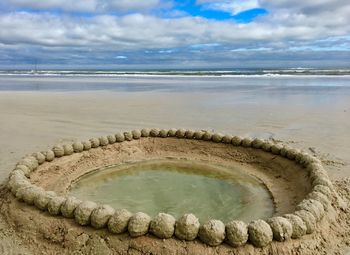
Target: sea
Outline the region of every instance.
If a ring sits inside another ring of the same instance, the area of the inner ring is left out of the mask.
[[[65,91],[98,90],[147,91],[159,90],[166,91],[206,91],[210,90],[219,91],[223,91],[241,88],[253,89],[256,87],[266,86],[271,87],[282,87],[284,89],[299,87],[322,87],[323,90],[326,87],[349,86],[350,82],[350,69],[324,69],[302,68],[292,68],[288,69],[244,69],[196,70],[0,70],[0,91],[12,90],[29,91],[49,91],[54,90]]]

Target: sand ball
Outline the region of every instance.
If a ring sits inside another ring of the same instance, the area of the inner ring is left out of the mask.
[[[299,162],[302,165],[304,165],[305,161],[307,161],[308,157],[310,156],[306,151],[302,150],[297,154],[299,155],[296,155],[296,159],[295,160]]]
[[[17,189],[32,183],[29,180],[29,179],[22,175],[16,174],[17,175],[12,175],[9,179],[7,185],[7,187],[11,190],[13,194],[16,194]]]
[[[37,152],[33,154],[33,155],[37,160],[39,164],[43,164],[44,163],[46,159],[44,154],[40,152]]]
[[[308,211],[304,210],[299,210],[301,211],[296,211],[294,214],[302,219],[306,226],[306,233],[309,234],[313,233],[315,231],[316,225],[316,219],[313,215],[313,214]]]
[[[146,129],[142,129],[141,132],[141,136],[144,137],[149,137],[150,135],[150,129],[144,128]]]
[[[175,222],[176,222],[175,218],[171,215],[163,213],[160,213],[151,221],[150,226],[150,232],[159,238],[169,238],[173,236],[175,228]]]
[[[96,148],[100,146],[100,140],[97,138],[91,138],[89,141],[91,142],[91,146],[92,148]]]
[[[13,182],[24,180],[28,180],[28,178],[26,178],[25,173],[21,170],[16,168],[16,169],[11,172],[9,178],[9,182],[8,180],[9,184],[13,184],[15,183]],[[12,185],[8,185],[10,186]]]
[[[168,136],[171,137],[176,137],[176,135],[177,129],[173,128],[172,127],[169,131],[168,129]]]
[[[27,156],[29,157],[26,157],[19,161],[17,165],[23,165],[27,166],[30,170],[30,171],[34,171],[39,165],[38,161],[35,157],[31,156]]]
[[[310,164],[315,163],[321,164],[321,161],[315,157],[311,155],[310,155],[304,151],[299,152],[297,155],[295,160],[297,161],[297,159],[299,163],[305,167],[306,167]]]
[[[97,204],[95,202],[89,201],[84,201],[77,206],[74,212],[74,217],[76,222],[80,225],[88,225],[90,222],[91,213],[97,208]]]
[[[275,144],[271,146],[271,152],[276,155],[279,155],[282,148],[283,148],[282,146],[278,144]]]
[[[315,217],[317,221],[321,220],[325,213],[325,208],[321,202],[315,199],[309,198],[308,199],[304,199],[302,202],[297,205],[297,209],[301,210],[305,210],[311,212]]]
[[[25,203],[29,205],[33,205],[34,203],[34,199],[43,192],[45,191],[40,187],[33,185],[30,188],[26,189],[27,190],[23,193],[23,197],[22,198]]]
[[[305,153],[301,159],[300,161],[305,167],[309,165],[310,164],[316,163],[317,164],[321,164],[321,161],[315,157],[306,153]]]
[[[155,128],[154,128],[150,130],[150,136],[153,137],[158,137],[159,135],[159,131],[160,133],[159,129]]]
[[[49,199],[47,207],[49,214],[53,215],[57,215],[60,214],[62,203],[63,205],[67,198],[59,196],[56,196]]]
[[[204,132],[202,131],[195,131],[193,137],[194,139],[201,140],[203,138]]]
[[[231,143],[235,146],[240,146],[242,142],[242,138],[238,136],[234,136],[232,139]]]
[[[12,192],[19,201],[23,200],[24,195],[27,191],[29,189],[33,187],[34,186],[30,183],[28,184],[24,184],[20,186],[18,186],[17,190],[16,188],[16,192],[13,190]]]
[[[176,133],[176,137],[179,138],[184,138],[186,133],[186,130],[184,129],[178,129]]]
[[[288,219],[292,226],[292,233],[291,238],[296,239],[301,237],[305,235],[307,230],[307,227],[303,220],[298,216],[293,214],[287,214],[282,217]]]
[[[141,236],[146,234],[148,231],[151,220],[151,217],[148,215],[144,213],[140,212],[138,212],[131,217],[128,224],[128,231],[130,235],[130,236],[135,237]]]
[[[224,137],[223,135],[222,142],[222,143],[229,144],[231,144],[233,136],[229,135],[225,135]]]
[[[266,141],[262,144],[261,149],[266,152],[270,152],[271,151],[271,147],[274,145],[271,143],[272,142]]]
[[[10,191],[11,189],[12,194],[18,198],[17,194],[19,190],[25,187],[31,186],[32,184],[25,176],[23,179],[23,175],[13,174],[15,175],[11,175],[7,183],[7,187]]]
[[[280,151],[280,155],[283,157],[287,157],[287,153],[289,149],[288,147],[284,146],[283,146]]]
[[[212,141],[218,143],[220,143],[222,141],[223,135],[220,133],[214,133],[212,136]]]
[[[133,140],[133,134],[130,132],[124,132],[123,135],[124,133],[124,137],[126,141],[130,141]]]
[[[192,130],[186,130],[185,135],[186,138],[189,139],[193,139],[194,137],[194,131]]]
[[[290,149],[288,150],[286,155],[288,159],[293,160],[295,159],[297,154],[299,153],[298,150],[294,149]]]
[[[132,133],[133,139],[140,139],[142,135],[140,130],[133,130]]]
[[[20,169],[19,170],[16,166],[16,169],[10,173],[9,181],[10,179],[10,181],[15,179],[18,180],[28,180],[28,178],[26,177],[24,172]]]
[[[102,137],[99,137],[100,146],[107,146],[109,144],[109,140],[108,137],[104,136],[100,136]]]
[[[70,144],[65,144],[64,146],[63,144],[64,154],[65,155],[72,155],[74,152],[73,146]]]
[[[116,139],[115,135],[109,135],[107,136],[108,142],[109,144],[113,144],[116,143]]]
[[[22,169],[17,166],[16,169],[15,168],[12,172],[11,170],[9,177],[10,175],[10,179],[15,176],[22,179],[27,179],[25,175],[25,174]],[[19,165],[22,166],[25,168],[27,167],[23,165]]]
[[[82,143],[84,147],[85,152],[86,151],[91,149],[92,147],[92,145],[90,141],[83,141]]]
[[[307,198],[316,200],[317,201],[321,203],[326,211],[328,211],[330,209],[331,205],[331,203],[327,196],[320,192],[314,191],[312,191],[312,192],[308,194]]]
[[[264,247],[271,243],[273,239],[273,233],[271,228],[269,224],[264,221],[259,219],[254,221],[250,222],[248,226],[249,240],[254,246],[259,247]]]
[[[16,196],[17,191],[22,187],[26,186],[31,185],[30,181],[26,178],[17,177],[13,177],[9,179],[8,186],[10,190],[11,190],[12,194]]]
[[[197,236],[199,231],[200,225],[198,218],[194,215],[192,214],[185,214],[177,220],[175,224],[175,235],[178,239],[183,240],[187,240],[189,241],[194,240]]]
[[[307,170],[309,174],[309,178],[313,181],[315,179],[319,177],[323,177],[328,178],[328,174],[327,173],[324,169],[322,165],[323,164],[314,163],[307,165]]]
[[[329,188],[329,187],[322,185],[317,185],[313,187],[313,191],[322,193],[323,194],[330,199],[332,199],[332,192]]]
[[[45,153],[46,161],[50,162],[54,160],[55,156],[55,154],[53,150],[47,150]]]
[[[301,160],[305,152],[301,150],[301,151],[298,152],[295,157],[295,161],[300,164],[301,164]]]
[[[121,210],[116,210],[115,212],[110,218],[107,224],[108,228],[111,233],[120,234],[126,232],[128,227],[128,223],[132,215],[132,213],[125,209],[119,209]]]
[[[57,145],[53,147],[52,149],[53,153],[54,151],[55,157],[60,157],[64,156],[64,148],[62,146],[58,145]]]
[[[23,165],[17,165],[16,168],[17,169],[23,173],[26,177],[29,177],[31,172],[29,168],[27,166]]]
[[[47,210],[48,203],[51,198],[55,196],[56,196],[55,192],[51,191],[43,191],[35,197],[34,201],[34,205],[39,209],[45,211],[43,210]]]
[[[264,140],[257,138],[255,138],[252,142],[252,147],[258,149],[262,148],[262,146],[264,142]]]
[[[333,184],[332,183],[328,177],[324,176],[325,177],[317,177],[312,181],[312,185],[313,187],[319,185],[327,186],[328,187],[332,190],[334,190]]]
[[[309,173],[309,177],[311,181],[312,182],[313,182],[317,179],[324,178],[328,180],[329,178],[328,174],[324,168],[320,165],[319,164],[319,168],[308,168]],[[316,165],[314,164],[313,164],[311,165]]]
[[[225,237],[225,227],[224,223],[218,220],[210,220],[199,228],[199,238],[205,243],[211,246],[216,246],[220,244],[224,241]]]
[[[318,201],[313,199],[304,199],[303,201],[299,203],[296,207],[297,210],[304,210],[308,211],[313,214],[317,222],[321,220],[324,215],[324,208],[322,204]]]
[[[74,142],[73,144],[73,148],[74,152],[78,153],[83,151],[84,149],[84,145],[80,142]]]
[[[159,136],[163,138],[169,137],[168,136],[168,132],[170,131],[163,129],[161,131],[160,129]]]
[[[240,221],[232,221],[227,224],[226,225],[226,242],[232,246],[235,247],[241,246],[245,244],[248,240],[248,227],[244,222]]]
[[[279,217],[273,217],[268,219],[267,222],[270,226],[272,230],[274,240],[276,240],[280,242],[290,239],[292,235],[293,231],[292,225],[288,219],[281,217],[277,216]]]
[[[12,193],[15,197],[18,189],[25,186],[31,185],[30,181],[25,177],[23,172],[19,170],[15,170],[14,172],[13,170],[7,183],[6,186]]]
[[[27,156],[29,157],[25,157],[24,160],[28,160],[28,163],[32,166],[32,170],[36,169],[39,165],[39,163],[36,157],[32,156]]]
[[[301,151],[296,157],[296,161],[297,159],[299,163],[304,166],[307,166],[308,163],[306,163],[310,157],[310,156],[307,152],[303,151]]]
[[[117,133],[115,134],[116,140],[116,142],[120,143],[121,142],[125,141],[125,138],[123,134],[121,133]]]
[[[248,138],[244,138],[241,143],[243,147],[251,147],[252,141],[252,139]]]
[[[66,198],[65,202],[61,205],[60,209],[63,216],[67,218],[73,218],[74,216],[74,212],[77,207],[82,201],[72,196],[70,196]]]
[[[101,205],[93,211],[91,215],[91,224],[94,228],[99,229],[105,227],[107,223],[110,218],[115,212],[115,211],[111,206],[107,205]]]
[[[212,133],[209,131],[205,131],[202,137],[203,140],[206,141],[210,141],[212,138]]]

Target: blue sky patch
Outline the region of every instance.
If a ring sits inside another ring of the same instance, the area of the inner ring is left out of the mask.
[[[257,8],[249,10],[236,14],[238,15],[234,15],[233,17],[237,22],[246,23],[252,22],[256,17],[268,14],[268,12],[266,9],[260,8]]]
[[[233,20],[237,22],[244,23],[248,23],[254,20],[258,16],[269,14],[267,10],[262,8],[255,8],[241,12],[233,16],[230,12],[225,11],[208,9],[201,5],[197,4],[195,0],[181,1],[175,0],[175,10],[181,11],[187,13],[191,16],[196,16],[203,17],[208,19],[221,20]]]

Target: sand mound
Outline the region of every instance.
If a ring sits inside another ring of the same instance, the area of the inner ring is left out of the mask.
[[[64,145],[56,145],[53,149],[46,152],[37,153],[23,159],[12,173],[7,186],[11,192],[4,190],[1,209],[2,215],[11,227],[16,228],[20,237],[31,246],[37,246],[43,251],[79,252],[102,253],[108,254],[117,252],[122,254],[131,253],[134,249],[140,253],[168,254],[176,252],[185,254],[190,252],[211,254],[214,250],[197,240],[183,243],[175,238],[169,238],[174,234],[182,239],[191,240],[199,236],[200,240],[212,246],[221,245],[215,250],[219,253],[225,253],[233,249],[238,254],[254,253],[259,250],[263,254],[294,254],[304,250],[304,254],[318,254],[320,248],[328,249],[324,242],[330,238],[322,233],[333,233],[336,237],[345,227],[339,229],[335,228],[347,207],[341,201],[322,166],[318,160],[301,151],[257,139],[243,138],[201,131],[181,130],[167,130],[150,129],[91,139],[87,142]],[[206,161],[227,166],[238,165],[250,174],[262,180],[271,193],[275,204],[275,218],[250,223],[247,229],[248,239],[240,228],[231,228],[229,245],[241,247],[234,248],[222,243],[226,237],[225,225],[218,220],[212,220],[201,226],[189,227],[186,220],[182,218],[175,222],[168,222],[161,218],[152,220],[147,214],[139,213],[120,218],[120,211],[115,211],[107,205],[100,206],[72,197],[64,197],[73,181],[99,167],[127,162],[169,158]],[[232,229],[236,229],[242,237],[237,244],[233,241]],[[109,232],[113,224],[108,224],[111,219],[117,220],[115,231]],[[303,228],[303,222],[307,230],[303,231],[299,229],[293,232],[292,226]],[[96,230],[81,226],[91,224]],[[160,242],[155,236],[168,239]],[[112,233],[121,233],[127,230],[130,232],[117,235]],[[253,245],[265,248],[256,250]],[[66,218],[51,216],[60,214]],[[272,241],[273,236],[279,242]],[[313,216],[314,223],[309,222]],[[150,225],[153,235],[149,233]],[[310,224],[316,224],[314,229]]]

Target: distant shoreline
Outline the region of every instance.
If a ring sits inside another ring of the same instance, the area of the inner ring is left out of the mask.
[[[129,76],[133,77],[138,76],[142,77],[144,76],[148,77],[157,76],[168,77],[166,76],[187,77],[260,77],[287,76],[350,76],[350,69],[309,69],[297,68],[295,69],[253,69],[231,70],[128,70],[124,71],[104,70],[0,70],[0,76],[33,76],[37,77],[44,76],[58,76],[71,77],[76,76],[109,77],[125,77]]]

